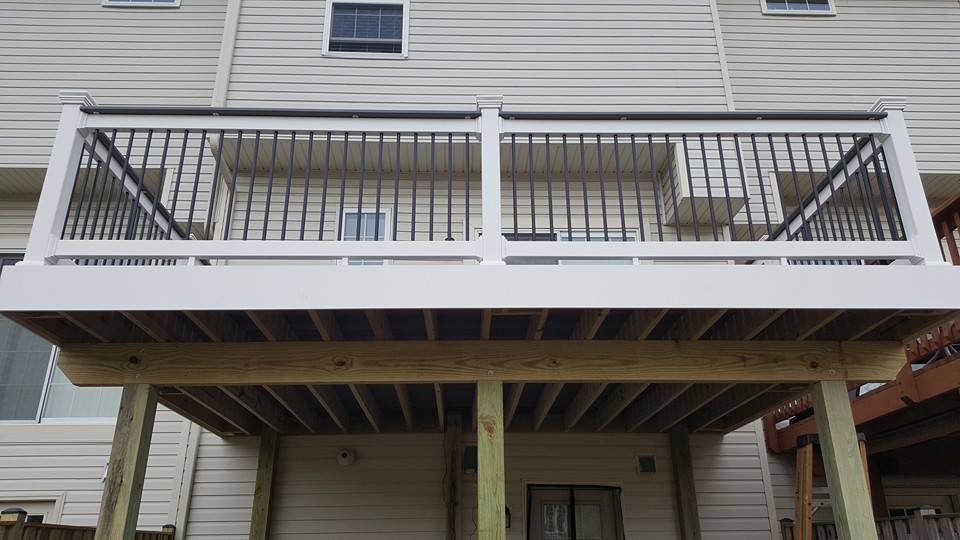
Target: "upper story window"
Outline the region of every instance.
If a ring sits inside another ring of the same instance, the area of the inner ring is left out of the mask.
[[[102,0],[102,6],[107,7],[142,7],[165,8],[173,8],[180,7],[180,0]]]
[[[836,14],[834,0],[761,0],[761,5],[764,13],[773,15],[780,14],[819,15],[832,15]]]
[[[407,56],[408,0],[358,0],[344,1],[328,0],[324,32],[324,54],[333,53],[362,53],[379,56]]]

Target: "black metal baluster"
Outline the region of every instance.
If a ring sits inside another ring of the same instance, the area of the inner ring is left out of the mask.
[[[564,184],[567,230],[568,241],[572,241],[572,213],[571,198],[569,176],[568,153],[567,140],[567,135],[563,133],[562,137],[563,179]]]
[[[296,143],[296,131],[291,131],[291,145],[288,163],[287,180],[284,200],[282,221],[281,226],[281,240],[285,240],[289,212],[290,199],[292,187],[292,180]]]
[[[376,177],[375,215],[374,219],[375,223],[374,232],[374,241],[380,241],[379,233],[381,206],[382,183],[383,161],[384,137],[384,133],[380,131],[378,138],[378,151]]]
[[[326,142],[322,183],[321,205],[320,212],[320,221],[318,235],[318,240],[323,240],[325,225],[325,219],[327,204],[330,166],[332,147],[332,132],[328,131],[326,134]]]
[[[160,195],[163,191],[163,187],[165,182],[165,178],[166,164],[172,131],[167,129],[165,135],[164,143],[158,170],[160,179],[157,191],[154,195],[148,223],[148,228],[156,228],[156,216],[158,208],[161,204],[160,199]],[[144,230],[141,230],[140,238],[143,239],[147,236]]]
[[[699,215],[696,208],[696,198],[694,190],[692,172],[690,162],[690,157],[688,145],[687,134],[681,136],[683,146],[685,165],[687,176],[691,209],[692,217],[691,221],[693,226],[695,240],[700,242],[699,225]]]
[[[517,191],[516,174],[516,134],[511,134],[511,176],[512,196],[513,218],[513,222],[514,240],[519,240],[518,213]]]
[[[768,134],[768,142],[771,154],[771,158],[774,171],[774,177],[777,187],[776,191],[778,195],[781,212],[783,216],[783,220],[782,224],[788,240],[796,240],[800,235],[794,235],[790,228],[790,219],[788,214],[783,196],[782,189],[780,189],[780,176],[779,165],[775,149],[774,139],[772,134]]]
[[[603,175],[604,162],[603,161],[601,135],[596,135],[597,149],[597,166],[598,180],[600,191],[600,199],[604,241],[609,241],[609,231],[605,189],[605,181]]]
[[[652,187],[654,199],[654,208],[659,241],[663,241],[664,237],[663,232],[662,203],[662,199],[659,182],[659,176],[656,167],[655,151],[652,134],[647,134],[647,149],[649,156],[652,178]],[[680,233],[679,228],[677,228],[678,241],[680,239],[679,235]]]
[[[819,134],[818,137],[821,149],[821,154],[831,193],[830,200],[837,216],[838,227],[840,239],[846,241],[846,234],[843,227],[843,221],[839,215],[842,211],[846,218],[847,224],[850,228],[852,236],[852,227],[848,210],[844,207],[842,197],[839,196],[833,180],[833,168],[831,165],[823,134]],[[833,234],[835,241],[838,233],[834,229]],[[845,174],[847,168],[841,164]]]
[[[739,138],[737,134],[732,135],[735,145],[735,152],[737,157],[738,169],[741,181],[741,187],[743,194],[745,211],[748,227],[749,238],[752,241],[756,240],[753,225],[751,203],[750,198],[743,161]]]
[[[579,138],[580,154],[581,162],[580,171],[582,190],[584,214],[584,220],[586,232],[585,239],[587,242],[591,241],[591,231],[589,219],[589,207],[587,181],[586,170],[586,159],[587,159],[584,139],[584,135],[580,133]]]
[[[345,204],[348,161],[349,155],[349,132],[344,132],[344,145],[341,180],[340,187],[337,223],[337,240],[345,240],[345,230],[344,228],[345,218],[344,210]]]
[[[817,209],[817,215],[820,226],[820,231],[818,234],[818,239],[827,238],[826,220],[824,215],[827,211],[821,203],[819,194],[816,182],[815,175],[806,134],[801,134],[801,139],[806,161],[807,162],[811,188],[811,193]],[[834,227],[833,219],[830,217],[831,227]],[[828,182],[832,181],[830,176],[827,177]]]
[[[758,149],[755,134],[751,134],[750,137],[755,164],[758,182],[762,201],[762,205],[764,213],[765,226],[767,231],[767,239],[774,240],[773,235],[771,218],[770,217],[768,202],[764,186],[765,180],[760,162]]]
[[[436,176],[436,133],[430,133],[430,180],[429,203],[429,213],[428,240],[434,241],[434,214],[435,198]]]
[[[196,168],[193,188],[191,198],[190,208],[188,218],[186,231],[187,239],[191,238],[192,223],[194,214],[197,195],[200,179],[204,153],[207,134],[207,130],[203,130],[200,142],[200,146]]]
[[[726,168],[724,152],[722,144],[722,138],[720,134],[716,134],[718,152],[724,191],[726,207],[728,215],[728,222],[731,242],[737,240],[735,232],[734,215],[732,210],[731,195],[730,196],[729,180]]]
[[[219,192],[219,177],[222,159],[223,149],[225,138],[225,131],[220,129],[217,152],[215,158],[215,163],[213,175],[211,178],[211,189],[208,201],[208,208],[206,222],[204,230],[204,239],[212,239],[212,232],[213,214],[216,204],[217,196]]]
[[[366,143],[367,135],[366,131],[361,133],[360,158],[358,190],[357,217],[357,221],[354,240],[358,241],[362,240],[361,236],[363,217],[363,212],[362,208],[365,177]]]
[[[243,230],[242,235],[242,240],[247,240],[248,237],[249,225],[254,194],[255,181],[257,173],[258,158],[261,134],[261,131],[256,131],[255,136],[253,154],[253,161],[249,178]]]
[[[552,178],[552,163],[550,149],[550,134],[545,134],[545,174],[547,191],[548,205],[548,217],[549,231],[551,240],[555,240],[555,231],[554,214],[553,201]]]
[[[124,239],[132,240],[136,238],[136,227],[138,224],[142,204],[140,201],[143,191],[147,168],[154,130],[149,128],[146,142],[140,174],[137,179],[137,186],[136,195],[130,209],[130,213],[127,227],[124,233]]]
[[[895,239],[899,238],[899,233],[894,215],[891,209],[891,206],[886,194],[886,190],[884,185],[886,181],[879,159],[879,151],[873,134],[868,135],[872,153],[872,160],[877,180],[877,186],[891,238]],[[891,199],[894,195],[891,191]]]
[[[854,151],[856,155],[859,167],[859,175],[861,183],[862,193],[865,193],[866,198],[862,200],[866,208],[865,212],[868,212],[872,218],[876,233],[877,238],[882,241],[886,239],[880,222],[879,211],[875,204],[875,199],[871,185],[869,172],[864,162],[861,150],[860,137],[856,134],[852,136],[854,144]],[[871,240],[875,239],[871,233]]]
[[[624,198],[622,182],[622,174],[620,165],[619,144],[618,135],[614,134],[614,154],[616,173],[616,177],[618,193],[619,211],[620,217],[622,241],[627,241],[627,233],[625,215]]]
[[[718,241],[719,239],[716,219],[713,202],[711,183],[704,136],[702,133],[698,135],[700,146],[702,163],[707,194],[707,200],[709,213],[714,241]]]
[[[641,190],[639,166],[638,153],[635,134],[630,134],[632,164],[636,201],[638,216],[640,239],[641,242],[645,241],[645,237],[644,216],[642,206],[643,199]]]
[[[416,236],[416,220],[417,198],[418,168],[419,170],[418,141],[418,134],[414,132],[413,137],[412,174],[412,193],[411,216],[411,241],[415,240]]]
[[[843,172],[845,180],[844,187],[847,195],[849,206],[853,212],[857,230],[859,234],[859,240],[865,239],[861,221],[855,200],[855,194],[852,187],[853,183],[850,176],[847,166],[846,154],[841,140],[841,136],[838,133],[835,137],[840,157],[840,166]],[[853,238],[853,229],[851,228],[850,233]],[[868,221],[868,229],[869,227],[869,219]]]
[[[112,161],[117,132],[114,128],[108,145],[106,162],[102,165],[103,173],[102,181],[97,183],[100,185],[99,193],[92,223],[90,223],[90,238],[93,239],[96,235],[96,229],[99,222],[100,210],[106,194],[108,185],[113,186],[111,179],[113,176],[110,170],[110,165]],[[80,238],[85,236],[89,215],[89,207],[84,219],[83,231]],[[91,194],[91,207],[92,205],[93,194]],[[85,262],[89,263],[90,259]],[[93,261],[95,265],[97,261]]]
[[[399,196],[401,176],[401,133],[396,133],[396,144],[395,169],[396,169],[394,190],[393,209],[392,232],[391,239],[396,240],[398,239],[399,205]]]
[[[896,199],[896,190],[893,184],[892,177],[883,146],[879,146],[879,153],[883,163],[883,167],[886,172],[886,177],[891,191],[893,202],[893,208],[899,229],[903,234],[896,239],[906,240],[906,233],[903,224],[902,215],[899,209],[899,204]]]
[[[83,224],[80,229],[80,239],[85,239],[87,227],[91,210],[94,205],[94,200],[99,192],[101,198],[102,196],[102,186],[105,182],[100,182],[100,173],[101,169],[105,168],[102,161],[98,160],[94,176],[94,181],[91,187],[90,199],[84,212]],[[93,234],[91,230],[91,238]]]
[[[528,133],[528,176],[530,200],[531,222],[531,231],[533,240],[537,240],[536,217],[536,201],[535,190],[534,167],[533,144],[533,135]]]
[[[676,240],[681,242],[682,238],[678,201],[676,190],[676,174],[674,168],[674,158],[671,151],[673,146],[670,142],[670,135],[665,133],[666,160],[670,185],[674,223],[676,234]],[[656,172],[656,166],[652,167]],[[662,241],[662,232],[660,240]]]
[[[272,200],[272,193],[275,174],[276,160],[279,132],[274,130],[273,135],[273,139],[271,147],[271,152],[270,165],[268,173],[268,180],[267,189],[264,206],[264,214],[263,225],[261,233],[261,240],[266,240],[268,235],[269,227],[269,219]]]
[[[130,164],[130,159],[136,134],[136,130],[131,130],[126,151],[122,158],[121,178],[118,183],[118,190],[116,202],[111,220],[109,239],[114,239],[118,218],[125,217],[125,213],[124,196],[127,192],[125,183],[127,175],[133,168]],[[124,210],[120,210],[122,205],[124,205]],[[120,222],[122,225],[123,221],[121,218]]]
[[[300,241],[305,240],[306,218],[307,218],[309,195],[310,182],[312,174],[313,162],[313,149],[315,137],[315,132],[311,130],[308,136],[306,162],[304,176],[304,188],[302,206],[301,210]]]
[[[453,182],[453,134],[448,132],[448,136],[447,177],[447,233],[446,240],[449,241],[453,240],[452,232]]]
[[[237,144],[234,157],[233,168],[231,172],[231,181],[226,210],[226,216],[223,229],[222,239],[226,240],[229,238],[233,224],[232,222],[233,218],[235,199],[237,186],[238,172],[242,147],[243,135],[243,130],[237,131]]]
[[[93,145],[84,147],[87,152],[87,160],[85,168],[85,172],[80,189],[80,199],[75,208],[74,217],[69,238],[74,240],[80,219],[81,210],[83,209],[83,202],[86,197],[86,190],[90,176],[96,146],[99,141],[99,130],[94,130],[92,135]],[[91,204],[92,202],[92,190],[91,192]]]

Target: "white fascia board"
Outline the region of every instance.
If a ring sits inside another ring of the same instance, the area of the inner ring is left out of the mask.
[[[151,267],[33,266],[19,265],[5,269],[0,280],[0,311],[226,310],[530,308],[644,308],[903,309],[926,310],[960,309],[960,272],[960,267],[907,265],[871,266],[685,265],[572,265],[568,266],[406,265],[374,266],[295,265],[285,266],[165,266]]]

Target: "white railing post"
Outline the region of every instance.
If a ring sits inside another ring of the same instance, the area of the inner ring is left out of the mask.
[[[94,106],[95,102],[88,92],[79,90],[66,90],[60,92],[59,97],[63,107],[35,216],[23,260],[20,264],[31,265],[47,265],[54,245],[61,234],[68,212],[78,164],[83,148],[84,138],[80,131],[86,115],[80,109],[84,106]]]
[[[481,183],[482,215],[481,264],[490,265],[500,265],[505,264],[503,260],[504,242],[502,236],[500,158],[501,121],[500,116],[503,100],[501,95],[482,95],[477,97],[477,103],[480,111],[481,151]]]
[[[901,214],[906,238],[913,245],[916,256],[911,260],[915,264],[945,264],[931,216],[931,212],[926,198],[904,116],[906,105],[906,98],[879,98],[871,109],[874,112],[885,112],[888,116],[881,121],[884,131],[889,135],[882,141],[882,148],[886,157],[896,202]]]

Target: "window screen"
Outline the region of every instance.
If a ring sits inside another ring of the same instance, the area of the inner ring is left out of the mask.
[[[403,6],[398,4],[366,4],[334,3],[332,12],[331,33],[329,40],[329,50],[341,52],[402,53],[403,19]]]
[[[788,11],[811,12],[830,12],[832,8],[829,0],[765,0],[768,11]]]
[[[527,536],[528,540],[622,540],[624,537],[619,488],[596,486],[574,486],[550,485],[550,486],[528,486],[528,510]]]

